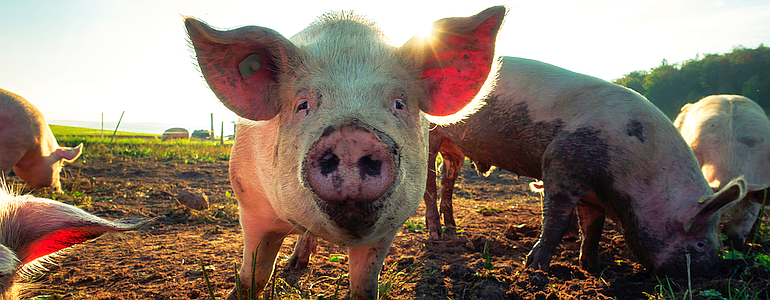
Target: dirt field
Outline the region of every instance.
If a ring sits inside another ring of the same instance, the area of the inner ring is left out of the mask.
[[[135,217],[159,218],[144,230],[122,235],[109,235],[77,247],[34,281],[36,288],[31,296],[51,295],[42,299],[177,299],[210,299],[199,261],[206,265],[215,297],[222,297],[235,285],[234,267],[241,262],[242,241],[239,226],[234,217],[235,199],[231,197],[226,161],[186,164],[139,158],[105,160],[98,158],[89,158],[67,166],[65,187],[69,194],[80,191],[92,201],[84,209],[107,219]],[[687,280],[668,281],[664,278],[657,278],[642,268],[625,245],[623,236],[610,221],[606,227],[601,244],[600,262],[602,270],[600,274],[588,274],[578,268],[578,243],[565,241],[557,250],[549,273],[523,269],[522,262],[538,236],[540,229],[540,197],[526,190],[529,180],[518,181],[511,173],[496,172],[489,178],[482,178],[466,167],[457,183],[455,207],[459,233],[450,241],[430,241],[424,229],[424,206],[420,207],[398,235],[386,260],[380,283],[396,275],[392,290],[386,295],[392,299],[662,299],[662,294],[673,291],[680,300],[687,287]],[[337,288],[341,299],[348,292],[346,249],[321,241],[307,271],[284,271],[296,237],[289,236],[279,256],[275,294],[308,299],[333,299]],[[709,299],[704,294],[719,292],[726,298],[740,289],[759,294],[758,299],[766,298],[770,284],[767,268],[747,265],[740,260],[736,260],[692,280],[693,299]],[[200,188],[211,198],[213,211],[201,213],[184,209],[175,202],[175,196],[184,188]],[[416,283],[405,283],[402,271],[408,273],[413,264]],[[765,243],[754,248],[766,254],[769,245]]]

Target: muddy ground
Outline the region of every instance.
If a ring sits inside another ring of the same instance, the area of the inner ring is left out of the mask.
[[[109,235],[76,247],[33,281],[35,288],[30,296],[50,295],[44,299],[210,299],[199,261],[206,265],[215,297],[223,297],[235,284],[234,266],[241,261],[242,238],[237,220],[236,206],[227,177],[227,161],[188,164],[137,157],[109,158],[90,157],[67,166],[64,186],[68,193],[59,199],[84,203],[83,208],[99,216],[110,219],[134,217],[159,218],[141,231],[119,235]],[[578,243],[565,241],[557,250],[549,273],[523,269],[522,262],[538,236],[540,229],[540,196],[527,190],[528,179],[518,179],[510,173],[496,171],[490,178],[482,178],[466,166],[457,182],[455,208],[459,234],[447,241],[430,241],[424,229],[424,205],[419,208],[397,236],[386,260],[380,282],[395,277],[393,287],[387,295],[389,299],[662,299],[661,293],[673,292],[681,300],[687,287],[687,280],[666,281],[651,274],[640,265],[626,246],[622,234],[614,224],[608,221],[601,243],[601,274],[588,274],[578,268]],[[284,297],[310,299],[333,299],[337,289],[340,298],[348,293],[346,249],[321,241],[307,271],[284,271],[295,240],[293,235],[286,239],[278,261],[275,294]],[[769,285],[767,268],[737,262],[713,270],[713,274],[701,274],[692,280],[693,299],[710,299],[705,294],[719,292],[726,298],[740,289],[759,294],[759,299],[767,298]],[[186,209],[175,202],[176,195],[185,188],[199,188],[210,197],[212,209],[202,212]],[[756,251],[768,252],[766,243],[755,247]],[[404,273],[414,277],[405,281]],[[51,192],[35,191],[44,196]],[[19,183],[13,176],[9,181]]]

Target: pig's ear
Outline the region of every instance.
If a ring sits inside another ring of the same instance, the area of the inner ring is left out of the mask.
[[[55,154],[59,159],[63,159],[65,163],[70,163],[76,160],[82,153],[83,144],[81,142],[78,146],[74,147],[61,147],[56,150]]]
[[[747,183],[742,176],[732,180],[719,191],[713,195],[701,198],[698,202],[701,206],[700,210],[693,218],[686,222],[684,226],[685,232],[697,232],[712,224],[714,218],[718,217],[721,210],[742,199],[747,196]]]
[[[134,230],[145,224],[143,220],[137,219],[110,221],[99,218],[73,206],[46,199],[34,198],[30,196],[23,196],[12,200],[16,217],[10,219],[16,224],[10,224],[9,228],[0,228],[3,234],[16,235],[16,242],[13,247],[17,254],[23,266],[40,258],[77,244],[96,238],[107,232],[120,232]]]
[[[761,205],[770,206],[770,187],[753,184],[748,184],[747,190],[747,195],[745,196],[744,201],[749,201],[757,203]]]
[[[253,26],[244,27],[227,31],[221,31],[213,29],[201,21],[190,17],[185,17],[185,24],[188,35],[197,57],[198,64],[203,75],[209,86],[224,105],[241,117],[253,120],[265,120],[273,118],[280,108],[276,100],[277,88],[276,82],[279,71],[285,69],[288,61],[296,56],[296,47],[282,35],[270,29]]]
[[[495,76],[496,71],[495,46],[497,34],[502,24],[506,14],[506,8],[502,6],[495,6],[487,9],[474,16],[463,18],[447,18],[434,22],[430,36],[426,38],[414,37],[407,42],[401,48],[417,61],[423,63],[422,76],[426,84],[430,97],[420,104],[420,108],[429,115],[442,116],[454,114],[466,106],[480,91],[489,76]]]

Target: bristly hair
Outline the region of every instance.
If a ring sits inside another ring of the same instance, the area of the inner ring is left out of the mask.
[[[314,22],[309,25],[308,28],[313,27],[320,26],[327,24],[348,21],[359,23],[364,25],[370,28],[375,31],[378,36],[383,39],[386,43],[391,44],[391,41],[377,25],[374,21],[372,21],[365,16],[356,14],[352,9],[351,11],[333,11],[325,13],[317,18]]]

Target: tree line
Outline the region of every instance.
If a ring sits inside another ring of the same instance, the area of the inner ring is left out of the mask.
[[[661,65],[648,71],[634,71],[619,79],[613,80],[614,83],[628,87],[642,94],[665,113],[669,118],[674,119],[684,104],[696,102],[706,96],[720,94],[733,94],[745,96],[755,101],[768,112],[770,108],[770,48],[761,44],[755,49],[748,49],[741,46],[735,48],[732,52],[724,54],[706,54],[702,59],[698,55],[693,59],[677,64],[670,64],[664,59]]]

